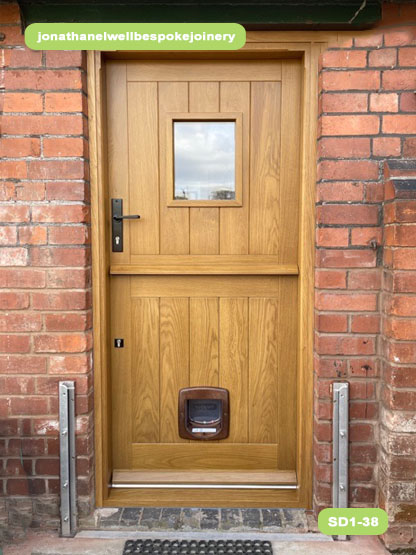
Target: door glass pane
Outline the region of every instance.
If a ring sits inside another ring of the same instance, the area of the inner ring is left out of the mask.
[[[235,122],[223,121],[188,121],[184,122],[174,122],[174,192],[176,200],[230,200],[235,199]]]

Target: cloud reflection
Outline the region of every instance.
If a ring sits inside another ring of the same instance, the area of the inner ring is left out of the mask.
[[[200,122],[174,122],[175,199],[200,200],[235,199],[235,122],[220,122],[210,121]]]

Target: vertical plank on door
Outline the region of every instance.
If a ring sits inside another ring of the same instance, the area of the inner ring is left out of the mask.
[[[173,144],[167,144],[167,135],[165,114],[171,112],[188,112],[188,84],[185,82],[160,82],[158,85],[159,101],[159,131],[160,153],[160,254],[189,254],[189,208],[185,207],[167,207],[167,172],[173,172],[173,167],[167,167],[167,160],[166,149],[173,149]]]
[[[220,207],[220,254],[248,254],[248,226],[249,204],[249,146],[250,138],[249,134],[250,120],[250,83],[246,82],[222,82],[220,86],[220,112],[242,112],[242,133],[243,141],[242,162],[243,178],[242,183],[243,191],[241,207]],[[242,155],[236,152],[236,156]]]
[[[169,443],[188,442],[178,436],[178,393],[180,389],[188,386],[189,382],[189,298],[160,298],[160,305],[160,435],[160,442]]]
[[[111,282],[111,294],[110,298],[111,306],[111,338],[112,344],[110,349],[112,374],[111,387],[111,399],[113,407],[112,426],[112,452],[114,468],[129,468],[131,463],[132,422],[131,399],[132,379],[130,367],[133,348],[131,337],[131,305],[130,284],[131,278],[127,276],[113,276]],[[124,338],[124,348],[114,348],[114,338]],[[119,307],[123,307],[122,312]]]
[[[230,435],[224,442],[243,443],[248,441],[248,298],[233,298],[220,298],[220,355],[219,386],[229,390],[231,411],[230,416]]]
[[[123,198],[123,209],[125,214],[129,213],[129,169],[128,151],[127,76],[126,63],[112,62],[106,66],[107,92],[107,122],[109,131],[107,139],[108,149],[108,171],[109,189],[111,193],[111,198]],[[127,232],[124,237],[124,251],[120,253],[112,253],[110,244],[106,246],[110,249],[110,257],[111,263],[130,263],[130,238]],[[108,206],[109,214],[112,206]]]
[[[128,84],[128,96],[129,116],[128,120],[129,140],[129,168],[130,214],[140,214],[141,220],[125,221],[124,226],[130,236],[131,254],[159,254],[159,202],[158,191],[159,179],[158,162],[159,158],[158,147],[158,117],[157,94],[157,83],[132,82]]]
[[[278,326],[278,300],[274,298],[250,298],[249,303],[249,443],[277,443],[277,418],[278,414],[277,399],[277,383],[278,361],[277,344],[279,331]]]
[[[218,321],[219,317],[218,302],[218,298],[190,298],[190,386],[218,386]]]
[[[131,364],[132,370],[132,384],[133,442],[142,442],[155,443],[159,441],[159,298],[132,298],[132,337],[133,347]]]
[[[280,206],[279,192],[280,170],[280,148],[281,86],[280,82],[251,82],[251,131],[250,154],[250,254],[278,254],[280,243],[280,224],[279,220]]]
[[[219,208],[215,207],[195,207],[190,209],[190,254],[219,254]],[[219,82],[189,82],[189,112],[219,112]]]
[[[281,163],[280,186],[280,212],[279,216],[280,222],[279,235],[280,239],[279,262],[284,263],[298,263],[299,206],[300,182],[300,156],[301,102],[301,63],[294,60],[283,60],[282,65],[282,104],[283,108],[281,122]]]
[[[277,350],[278,348],[278,386],[277,390],[278,424],[278,467],[282,470],[292,470],[296,468],[296,420],[297,410],[296,403],[297,381],[297,356],[298,334],[298,281],[296,277],[282,276],[279,278],[278,315],[279,324]]]

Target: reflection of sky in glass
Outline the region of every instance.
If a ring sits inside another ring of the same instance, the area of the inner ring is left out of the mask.
[[[175,199],[201,200],[235,199],[235,122],[204,122],[174,122],[174,157],[175,179]]]

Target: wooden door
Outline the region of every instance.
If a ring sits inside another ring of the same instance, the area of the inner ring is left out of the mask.
[[[190,60],[108,61],[106,70],[107,94],[109,203],[111,198],[123,199],[123,214],[140,214],[140,220],[124,220],[123,252],[111,252],[111,351],[113,484],[221,484],[296,487],[297,364],[298,358],[298,232],[299,228],[301,65],[300,59],[270,59],[259,60]],[[181,121],[234,123],[234,198],[194,199],[176,195],[174,124]],[[192,386],[213,386],[226,388],[230,395],[230,433],[226,439],[215,441],[182,440],[178,432],[178,390]],[[249,488],[243,493],[248,502],[260,492]],[[125,346],[116,349],[114,340],[122,338]]]

